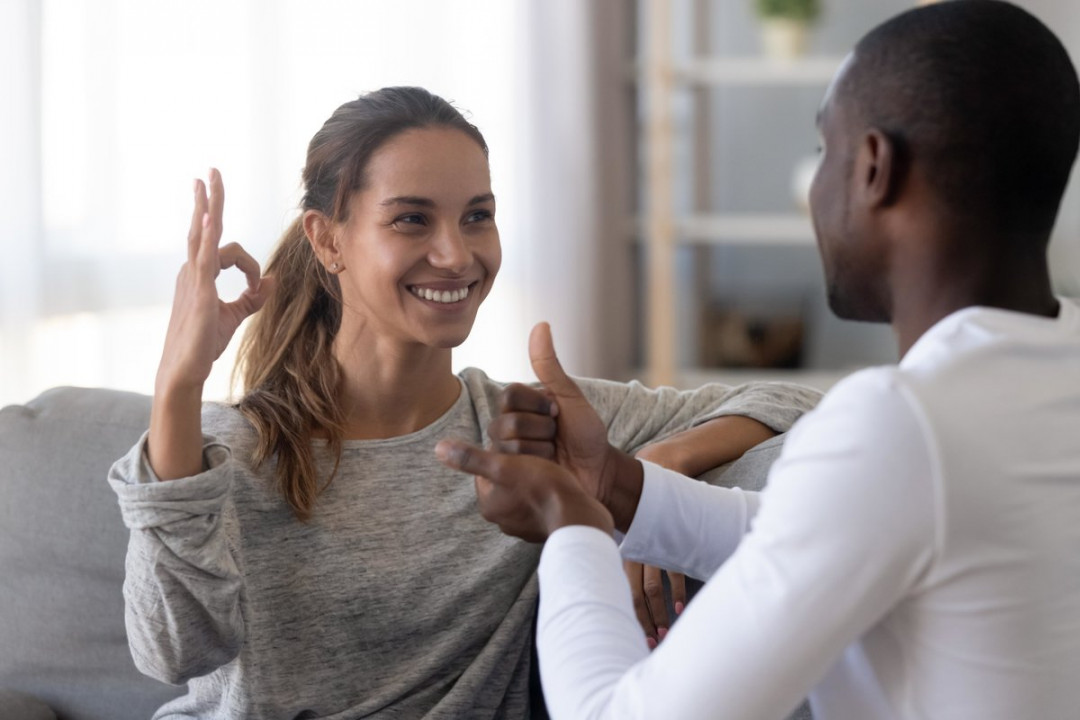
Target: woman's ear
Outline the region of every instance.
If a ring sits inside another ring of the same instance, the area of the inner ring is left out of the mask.
[[[333,223],[328,217],[318,210],[308,210],[303,213],[302,222],[304,232],[316,256],[324,267],[330,272],[335,274],[344,268],[337,242],[337,237],[334,231]]]

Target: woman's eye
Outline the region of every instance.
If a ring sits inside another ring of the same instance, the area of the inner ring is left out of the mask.
[[[481,222],[487,220],[493,219],[493,213],[489,210],[478,210],[468,215],[466,219],[467,222]]]
[[[394,221],[394,224],[415,225],[422,225],[426,224],[426,219],[422,214],[416,213],[412,213],[397,217]]]

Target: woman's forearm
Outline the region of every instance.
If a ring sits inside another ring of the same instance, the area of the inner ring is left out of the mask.
[[[741,457],[747,450],[776,435],[775,431],[760,422],[744,416],[732,415],[717,418],[647,446],[638,451],[635,456],[692,477],[697,476],[713,468]]]
[[[201,405],[202,385],[191,387],[157,387],[152,405],[147,453],[151,468],[160,480],[169,480],[196,475],[203,470],[202,450]]]

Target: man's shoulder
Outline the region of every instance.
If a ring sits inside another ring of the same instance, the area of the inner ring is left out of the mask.
[[[839,382],[825,395],[818,407],[798,422],[791,432],[801,434],[840,434],[851,439],[870,443],[887,442],[903,434],[914,440],[922,434],[923,414],[917,395],[912,393],[909,378],[897,366],[879,366],[858,371]]]
[[[899,398],[902,386],[906,384],[902,371],[895,365],[886,365],[866,368],[855,372],[838,382],[824,397],[819,405],[819,409],[839,405],[847,407],[856,407],[865,406],[869,408],[877,407],[883,399]]]

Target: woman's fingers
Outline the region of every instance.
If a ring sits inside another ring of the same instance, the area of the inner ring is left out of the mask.
[[[643,566],[639,563],[624,560],[624,571],[627,577],[631,590],[634,610],[638,620],[646,635],[650,650],[657,646],[657,630],[650,614],[648,603],[644,595],[643,582]]]
[[[209,178],[209,195],[206,199],[205,209],[201,217],[200,241],[198,251],[197,264],[203,272],[210,273],[215,277],[220,270],[218,255],[218,247],[221,238],[224,197],[223,183],[219,172],[212,167]]]
[[[209,175],[209,199],[208,212],[210,216],[211,225],[214,229],[218,240],[220,240],[223,227],[224,187],[220,172],[215,168],[211,168]]]
[[[224,304],[225,308],[236,314],[238,322],[259,310],[270,296],[274,288],[273,278],[262,278],[259,263],[237,243],[229,243],[219,249],[219,268],[223,270],[235,266],[245,274],[248,287],[236,300]]]
[[[235,266],[244,272],[249,289],[254,291],[258,288],[261,277],[261,272],[259,264],[252,256],[237,243],[230,243],[221,247],[219,251],[219,268],[223,270]]]
[[[662,641],[670,626],[663,588],[662,572],[660,568],[646,565],[643,569],[643,578],[642,583],[643,591],[652,621],[656,628],[658,642]]]
[[[202,234],[202,221],[206,212],[207,202],[204,183],[197,178],[194,183],[194,192],[193,209],[188,238],[188,261],[194,263],[198,255]]]
[[[685,575],[667,570],[671,590],[672,602],[676,615],[680,615],[685,608],[687,597]]]

